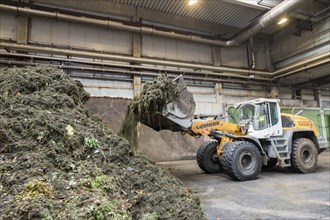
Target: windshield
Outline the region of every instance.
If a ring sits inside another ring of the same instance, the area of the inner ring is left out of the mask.
[[[249,122],[254,128],[254,130],[260,130],[264,129],[268,127],[267,107],[264,103],[258,104],[252,104],[248,103],[250,104],[245,104],[240,106],[238,109],[236,117],[236,122],[239,124],[245,123]]]

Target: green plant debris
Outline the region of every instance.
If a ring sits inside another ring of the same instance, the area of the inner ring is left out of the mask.
[[[103,175],[99,176],[94,177],[96,178],[85,179],[81,180],[82,185],[84,186],[95,190],[100,189],[107,192],[113,192],[118,186],[115,178],[106,175]]]
[[[86,147],[87,146],[89,148],[97,148],[99,147],[98,140],[93,137],[85,137],[84,142]]]
[[[143,219],[204,219],[203,213],[198,200],[195,196],[185,190],[181,182],[164,170],[134,151],[127,140],[115,134],[104,125],[99,117],[88,111],[84,107],[84,103],[89,99],[89,94],[84,91],[81,83],[71,80],[65,73],[58,69],[50,66],[40,66],[24,68],[0,68],[0,219]]]
[[[137,128],[138,122],[142,122],[151,126],[155,125],[159,125],[161,122],[161,114],[162,110],[166,103],[178,97],[179,93],[176,83],[171,80],[171,79],[164,75],[160,75],[152,81],[148,81],[144,86],[142,91],[139,97],[135,97],[130,104],[127,111],[121,130],[120,134],[130,141],[133,146],[137,146]]]
[[[158,217],[157,213],[153,212],[154,213],[145,213],[141,216],[141,220],[157,220],[158,218]]]
[[[114,200],[112,201],[108,201],[98,202],[92,207],[90,215],[91,218],[97,220],[109,220],[107,219],[116,220],[129,220],[132,218],[131,217],[123,207],[121,201],[119,200]]]
[[[24,200],[40,196],[41,195],[47,197],[52,197],[53,195],[53,191],[52,186],[48,183],[43,182],[35,180],[32,181],[27,183],[24,188],[22,192],[16,197],[19,200]]]

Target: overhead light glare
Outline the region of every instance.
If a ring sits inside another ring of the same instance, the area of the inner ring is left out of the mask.
[[[191,5],[189,6],[196,4],[197,2],[197,0],[189,0],[188,5]]]
[[[280,21],[279,20],[277,24],[281,25],[282,24],[286,22],[287,22],[288,19],[284,17],[284,19],[283,17]]]

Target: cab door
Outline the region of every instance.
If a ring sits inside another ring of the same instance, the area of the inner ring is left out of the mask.
[[[280,109],[278,104],[275,100],[275,102],[268,102],[260,103],[260,108],[258,113],[256,113],[255,118],[250,126],[249,130],[249,134],[259,139],[263,139],[272,137],[281,136],[283,135],[282,124],[281,126]]]
[[[280,113],[280,108],[278,102],[269,102],[267,103],[269,115],[268,113],[269,118],[269,122],[270,134],[271,137],[278,136],[282,136],[283,134],[281,118]]]

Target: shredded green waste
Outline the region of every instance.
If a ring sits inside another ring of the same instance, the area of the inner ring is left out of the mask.
[[[121,129],[120,134],[128,140],[129,140],[132,145],[136,147],[137,145],[137,126],[139,122],[141,122],[151,127],[161,127],[161,119],[162,121],[161,113],[164,106],[170,101],[178,97],[179,93],[176,83],[165,75],[160,75],[152,81],[148,81],[144,86],[140,96],[134,98],[128,107],[128,109]]]
[[[0,219],[95,219],[99,220],[108,219],[203,219],[204,215],[197,198],[185,189],[182,183],[168,172],[149,161],[142,155],[135,153],[127,140],[115,134],[104,125],[99,117],[88,111],[84,108],[84,104],[89,98],[89,94],[84,91],[82,86],[79,82],[71,80],[65,73],[54,67],[45,66],[23,68],[0,68]],[[140,111],[144,116],[150,111],[136,104],[132,111]],[[157,108],[155,101],[153,107]]]

